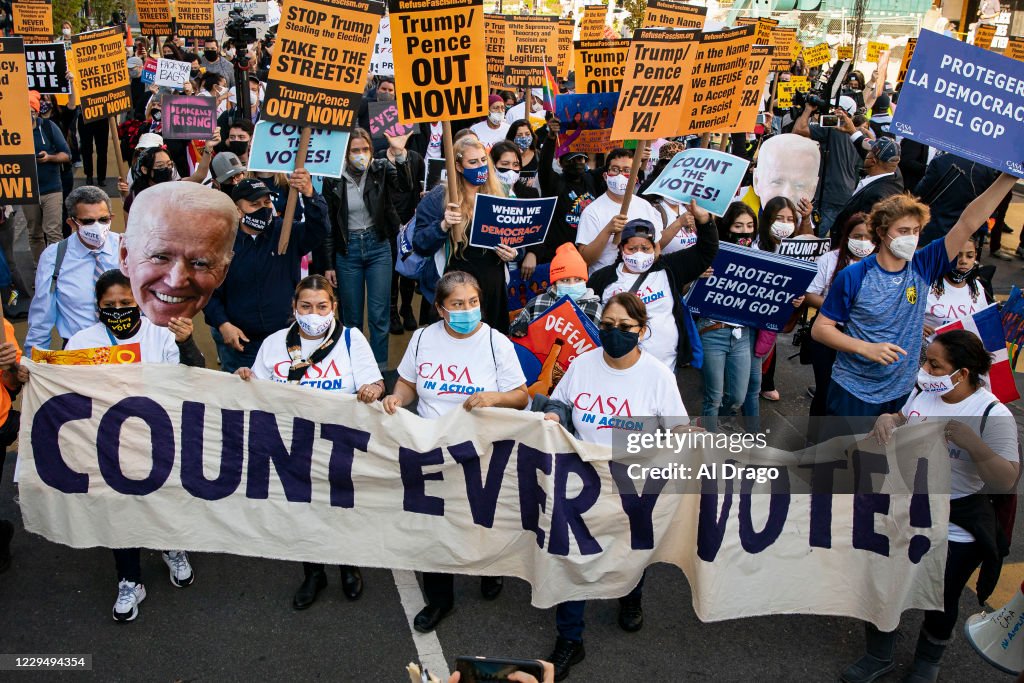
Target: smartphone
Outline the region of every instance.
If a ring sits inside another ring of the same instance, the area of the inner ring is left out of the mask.
[[[833,128],[838,127],[839,123],[839,118],[837,115],[829,114],[824,114],[820,116],[819,123],[820,127]]]
[[[460,683],[474,683],[488,681],[507,681],[510,674],[521,671],[534,676],[538,681],[542,681],[544,676],[543,666],[537,660],[524,660],[471,656],[461,656],[456,658],[456,671],[460,673]]]
[[[763,111],[757,114],[755,124],[758,125],[765,125],[766,121],[766,115]]]

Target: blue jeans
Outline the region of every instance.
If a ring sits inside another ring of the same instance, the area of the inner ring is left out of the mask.
[[[367,305],[367,318],[370,345],[379,368],[383,370],[387,369],[389,336],[391,278],[393,267],[389,243],[385,240],[378,240],[376,234],[372,229],[350,233],[347,255],[336,254],[336,270],[343,323],[346,327],[363,328],[364,298]]]
[[[234,373],[237,369],[242,367],[251,368],[255,361],[264,338],[250,339],[249,343],[244,343],[244,351],[239,351],[225,344],[222,336],[217,328],[211,327],[210,332],[217,349],[221,370],[228,373]]]
[[[819,209],[821,219],[819,224],[816,227],[818,237],[828,237],[833,228],[838,236],[843,226],[838,226],[833,224],[846,204],[834,204],[822,202]]]
[[[570,601],[558,604],[556,608],[556,627],[558,635],[565,639],[577,642],[582,641],[584,626],[584,614],[586,605],[585,601]],[[632,598],[641,599],[646,573],[645,569],[638,584],[630,593],[623,597],[620,601]]]
[[[755,356],[754,354],[757,337],[757,330],[750,330],[749,339],[750,369],[746,393],[743,405],[743,415],[747,418],[745,422],[747,431],[758,431],[759,419],[759,397],[762,379],[762,366],[764,358]]]
[[[741,335],[738,340],[732,334],[733,328],[726,327],[703,333],[700,338],[703,346],[704,357],[702,369],[704,384],[702,414],[705,418],[704,426],[713,432],[717,425],[717,416],[735,416],[746,393],[748,378],[750,374],[751,349],[749,340],[753,331],[748,328],[739,328]],[[711,320],[701,319],[698,323],[698,328],[713,324]]]

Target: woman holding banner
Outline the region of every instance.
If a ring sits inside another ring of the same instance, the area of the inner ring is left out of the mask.
[[[626,292],[634,294],[644,302],[649,317],[648,334],[641,343],[641,348],[665,364],[674,373],[678,362],[689,363],[692,359],[691,329],[696,330],[681,299],[681,293],[686,285],[695,280],[709,267],[718,251],[717,229],[708,212],[691,200],[689,211],[698,223],[698,238],[694,248],[662,255],[657,244],[658,229],[646,219],[632,219],[622,230],[616,263],[597,270],[589,280],[590,286],[606,305],[617,293]],[[678,230],[686,220],[687,214],[683,212],[668,227],[669,231]]]
[[[651,354],[642,350],[641,339],[649,337],[652,330],[647,308],[642,300],[632,292],[624,291],[610,297],[602,312],[598,331],[602,347],[582,353],[571,364],[552,395],[545,418],[563,424],[582,441],[612,447],[614,430],[602,424],[617,417],[614,407],[628,404],[632,415],[654,416],[659,429],[686,429],[689,421],[674,374]],[[560,603],[556,609],[557,638],[554,651],[546,659],[554,664],[556,681],[568,676],[571,667],[584,659],[583,632],[586,601],[578,600]],[[618,624],[626,632],[639,631],[643,625],[642,592],[644,575],[629,594],[619,599]]]
[[[917,376],[918,388],[898,412],[879,416],[871,433],[880,444],[888,443],[899,426],[935,419],[945,420],[944,438],[949,450],[951,472],[949,521],[943,593],[944,609],[926,611],[918,639],[912,668],[905,681],[929,683],[937,680],[943,655],[957,622],[962,592],[978,567],[977,596],[980,603],[987,601],[998,581],[1003,558],[1008,551],[1009,539],[994,506],[994,494],[1012,492],[1020,475],[1017,427],[1011,412],[985,387],[983,378],[989,371],[993,360],[981,341],[973,332],[954,330],[938,335],[926,349],[926,359]],[[896,631],[883,632],[866,622],[866,654],[842,673],[841,680],[850,683],[873,681],[894,668]]]
[[[481,320],[485,295],[476,279],[466,272],[449,271],[437,282],[435,306],[439,321],[414,333],[398,368],[398,379],[393,393],[384,399],[383,408],[390,415],[418,398],[417,412],[420,417],[434,419],[462,408],[468,411],[484,407],[501,407],[521,410],[527,406],[529,398],[523,373],[511,341]],[[415,617],[413,627],[421,633],[430,632],[452,611],[454,603],[454,579],[452,575],[426,572],[423,576],[423,588],[427,604]],[[481,593],[486,600],[496,599],[502,590],[502,577],[481,577]]]
[[[334,286],[324,276],[312,275],[300,280],[293,297],[294,323],[289,327],[274,333],[263,341],[252,368],[240,368],[234,373],[247,381],[253,378],[291,384],[343,394],[355,395],[361,403],[374,403],[384,394],[384,382],[369,344],[358,328],[339,326],[337,318],[338,301]],[[323,564],[303,562],[305,578],[293,597],[293,606],[297,611],[309,608],[328,583]],[[340,565],[342,589],[347,599],[356,600],[361,595],[363,584],[360,569],[352,566]]]
[[[469,242],[477,193],[501,197],[507,196],[490,161],[486,147],[473,136],[463,136],[453,144],[457,177],[438,185],[423,197],[416,211],[416,229],[413,240],[416,251],[426,255],[433,255],[441,249],[445,250],[446,271],[463,271],[472,275],[479,284],[484,322],[503,334],[507,334],[509,329],[508,300],[505,290],[507,263],[516,259],[517,251],[502,244],[492,249],[471,246]],[[446,203],[447,182],[455,182],[459,203]],[[429,275],[420,280],[428,297],[432,288]]]

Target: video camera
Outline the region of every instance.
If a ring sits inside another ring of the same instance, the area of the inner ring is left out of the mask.
[[[258,40],[258,33],[256,28],[249,27],[250,22],[256,21],[261,22],[266,21],[266,15],[245,15],[241,5],[235,4],[229,12],[228,21],[225,26],[225,34],[235,43],[236,47],[244,48]]]
[[[820,77],[813,88],[806,92],[794,92],[790,115],[794,120],[799,117],[807,105],[814,107],[819,113],[830,114],[832,109],[837,106],[846,77],[852,65],[849,60],[839,60],[831,70]]]

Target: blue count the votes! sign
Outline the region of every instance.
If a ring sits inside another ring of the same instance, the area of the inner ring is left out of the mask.
[[[687,294],[686,302],[691,313],[714,320],[776,332],[780,332],[794,311],[791,300],[803,295],[818,270],[815,263],[730,244],[722,244],[712,264],[713,275],[698,279]]]
[[[1019,177],[1024,177],[1024,137],[1021,133],[1024,122],[1024,63],[929,31],[921,31],[900,95],[891,130],[897,134]]]

